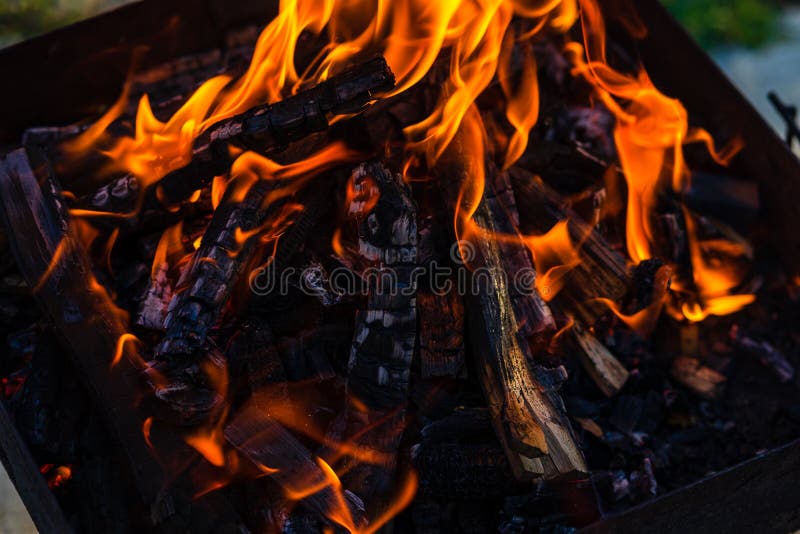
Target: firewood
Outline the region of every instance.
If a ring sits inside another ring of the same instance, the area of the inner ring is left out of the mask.
[[[215,123],[194,140],[191,163],[169,173],[160,180],[157,187],[151,188],[145,201],[145,207],[176,204],[188,198],[197,190],[206,186],[214,176],[225,174],[232,164],[231,147],[265,153],[282,148],[291,143],[328,128],[330,116],[354,114],[362,110],[380,94],[394,88],[394,76],[383,58],[378,57],[339,74],[320,84],[276,103],[255,107],[246,113]],[[126,175],[103,187],[88,198],[82,200],[78,207],[101,211],[126,212],[135,208],[142,185],[136,176]]]
[[[355,526],[362,527],[366,524],[361,501],[347,490],[343,491],[344,499],[349,510],[340,509],[343,503],[338,494],[339,489],[320,465],[319,460],[296,438],[268,415],[272,399],[262,397],[257,393],[225,427],[224,434],[227,441],[232,445],[246,458],[283,488],[290,496],[294,495],[302,499],[303,503],[321,517],[341,516],[343,512],[349,513]]]
[[[141,303],[136,319],[136,324],[144,328],[155,330],[163,330],[164,322],[172,295],[172,291],[171,282],[168,277],[168,264],[165,262],[156,267],[155,275],[151,279]]]
[[[417,314],[416,309],[416,280],[412,273],[417,264],[417,214],[410,190],[399,174],[393,173],[377,161],[360,165],[352,172],[353,185],[356,191],[374,190],[380,196],[368,213],[362,213],[362,207],[357,199],[350,204],[349,211],[358,218],[359,253],[369,266],[365,272],[368,293],[366,309],[358,312],[348,367],[347,386],[348,403],[345,413],[344,436],[359,435],[355,440],[359,447],[376,452],[385,458],[378,464],[357,464],[346,476],[350,488],[367,502],[372,503],[386,497],[395,469],[397,449],[403,432],[411,364],[416,337]]]
[[[574,340],[581,364],[598,387],[607,397],[612,397],[623,387],[629,376],[628,371],[610,351],[588,330],[583,327],[580,323],[576,322],[571,329],[571,333]]]
[[[178,511],[175,502],[188,502],[191,489],[181,482],[173,482],[170,474],[183,472],[198,456],[183,442],[180,433],[166,431],[146,438],[143,430],[149,414],[141,402],[141,375],[143,363],[133,347],[136,338],[126,338],[125,323],[105,290],[94,277],[88,254],[70,229],[58,185],[44,164],[32,165],[24,148],[9,154],[0,166],[0,194],[3,220],[9,235],[16,236],[10,244],[20,270],[31,287],[35,287],[38,304],[50,319],[68,352],[71,360],[112,438],[115,450],[123,460],[121,465],[129,471],[139,499],[150,512],[152,526],[183,523],[193,513],[190,505]],[[109,479],[109,469],[98,464],[97,483],[106,483]],[[86,477],[90,477],[93,464],[87,463]],[[236,523],[235,514],[224,513]]]
[[[420,476],[419,489],[420,494],[427,497],[472,498],[504,495],[507,491],[512,474],[506,455],[494,434],[489,412],[482,408],[462,408],[444,418],[426,425],[421,431],[422,441],[412,447],[411,456]]]
[[[430,283],[419,286],[417,295],[419,322],[419,348],[422,378],[437,377],[459,377],[465,372],[464,335],[464,306],[462,297],[455,291],[443,292],[432,287]],[[422,221],[419,233],[419,264],[433,274],[435,269],[449,264],[447,255],[452,249],[443,237],[440,227],[430,216]]]
[[[420,473],[419,492],[421,496],[451,498],[486,498],[503,496],[508,490],[509,482],[513,477],[505,452],[497,443],[493,444],[448,443],[432,444],[421,443],[412,448],[412,457],[415,466]]]
[[[273,182],[261,181],[254,184],[241,203],[223,203],[216,211],[198,249],[179,280],[164,322],[165,336],[156,348],[153,369],[167,378],[168,384],[153,384],[157,398],[163,402],[165,410],[163,416],[185,424],[195,424],[207,418],[223,400],[214,390],[201,368],[208,360],[203,353],[208,351],[208,333],[213,326],[256,248],[252,239],[242,244],[236,241],[236,231],[248,231],[258,227],[260,220],[265,220],[269,213],[260,209],[264,199],[274,186]]]
[[[600,317],[608,312],[608,306],[592,300],[598,298],[606,298],[618,303],[627,293],[631,284],[631,280],[624,258],[609,245],[601,235],[564,205],[563,199],[539,179],[519,167],[513,167],[510,173],[521,216],[520,227],[523,233],[538,235],[544,234],[560,221],[567,220],[570,238],[575,246],[579,246],[581,262],[567,274],[564,288],[555,298],[566,310],[574,312],[587,326],[593,326]]]
[[[553,388],[548,388],[528,367],[532,357],[528,343],[519,336],[520,326],[513,310],[507,279],[504,275],[501,249],[495,237],[499,229],[497,222],[508,216],[503,212],[493,212],[486,192],[472,216],[474,222],[486,231],[483,235],[470,236],[470,245],[475,257],[470,266],[486,268],[489,286],[478,292],[470,292],[465,299],[470,340],[474,349],[478,376],[488,403],[494,427],[516,478],[523,480],[586,471],[585,461],[577,446],[562,403]],[[450,144],[437,171],[445,188],[444,195],[453,209],[461,184],[475,177],[474,165],[486,164],[467,148],[460,132]],[[548,331],[555,327],[550,313],[538,318],[542,323],[529,325],[535,331]]]
[[[485,190],[485,199],[488,209],[492,215],[492,221],[495,231],[506,236],[518,236],[520,223],[517,205],[509,174],[505,172],[500,172],[492,162],[487,162],[487,186]],[[516,284],[509,284],[508,289],[513,308],[522,333],[527,336],[532,336],[553,328],[554,322],[549,308],[538,291],[523,290]],[[529,250],[518,240],[500,239],[498,243],[501,264],[510,281],[516,273],[527,271],[534,272]]]
[[[429,291],[420,291],[417,297],[420,328],[419,336],[421,369],[423,378],[438,377],[460,377],[464,372],[465,359],[463,334],[464,330],[464,306],[461,297],[454,292],[439,294]]]
[[[671,371],[672,377],[679,382],[701,397],[711,400],[718,398],[721,393],[726,381],[725,376],[710,368],[701,364],[700,361],[694,358],[683,356],[679,356],[673,360]]]
[[[31,287],[37,287],[36,296],[40,306],[49,317],[68,348],[72,360],[126,460],[139,494],[146,505],[154,505],[164,498],[162,491],[167,481],[161,465],[154,459],[141,432],[146,415],[137,409],[140,371],[127,356],[131,344],[124,344],[125,354],[112,366],[117,346],[126,330],[119,317],[114,314],[108,297],[93,277],[90,262],[85,250],[70,233],[58,186],[53,177],[46,174],[48,167],[32,165],[24,149],[9,153],[0,167],[0,197],[3,219],[19,269]]]

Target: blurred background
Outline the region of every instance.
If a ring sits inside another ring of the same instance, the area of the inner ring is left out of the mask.
[[[710,54],[768,121],[783,135],[785,125],[766,99],[768,90],[775,90],[786,103],[800,105],[800,1],[758,0],[661,0]],[[0,48],[4,47],[127,3],[132,0],[0,0]],[[0,534],[36,532],[11,483],[0,465]]]

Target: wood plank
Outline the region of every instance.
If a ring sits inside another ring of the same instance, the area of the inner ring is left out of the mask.
[[[15,427],[13,421],[3,403],[0,401],[0,459],[27,509],[38,531],[43,533],[68,534],[72,532],[60,507],[30,453],[27,446]]]
[[[139,410],[141,371],[125,356],[112,368],[118,341],[126,331],[121,319],[110,311],[109,298],[93,278],[89,259],[84,249],[70,234],[56,183],[44,174],[42,179],[34,172],[24,148],[9,154],[0,167],[0,212],[11,241],[11,248],[20,271],[30,287],[37,287],[35,294],[42,311],[49,316],[70,351],[71,359],[103,417],[105,424],[120,445],[144,503],[149,506],[159,501],[167,479],[162,467],[152,455],[142,433],[142,426],[146,416]],[[124,348],[129,351],[131,343]]]

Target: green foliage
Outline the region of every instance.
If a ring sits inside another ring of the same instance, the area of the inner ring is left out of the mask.
[[[0,42],[7,43],[31,37],[71,23],[81,18],[81,11],[74,7],[66,5],[58,0],[0,0]]]
[[[706,48],[728,44],[736,44],[751,47],[758,47],[768,42],[776,37],[780,12],[775,0],[661,0],[665,5],[681,22],[696,39]]]

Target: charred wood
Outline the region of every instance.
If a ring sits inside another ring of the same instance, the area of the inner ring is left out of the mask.
[[[488,410],[466,408],[458,410],[446,417],[428,424],[421,430],[422,442],[411,448],[412,460],[419,473],[420,495],[428,497],[459,498],[477,498],[503,495],[507,492],[509,481],[513,476],[505,453],[494,435]]]
[[[346,512],[340,509],[342,500],[337,494],[338,489],[334,485],[311,452],[290,433],[267,415],[270,408],[270,400],[261,398],[258,392],[237,414],[226,426],[224,432],[226,440],[259,469],[270,477],[290,495],[302,496],[303,503],[321,518],[339,515],[343,512],[350,514],[353,525],[363,527],[366,523],[363,513],[363,505],[359,499],[345,489],[344,496],[348,509]],[[309,494],[309,488],[319,489]]]
[[[117,442],[131,472],[140,496],[146,505],[154,505],[160,500],[165,481],[161,466],[151,455],[141,431],[145,416],[136,409],[140,373],[129,357],[131,346],[123,345],[124,353],[115,365],[111,366],[119,340],[127,331],[118,316],[114,315],[109,298],[93,278],[90,262],[85,251],[69,231],[58,187],[45,166],[32,166],[23,148],[8,154],[0,169],[0,185],[3,220],[9,236],[14,236],[11,246],[20,269],[31,287],[39,287],[36,296],[40,306],[47,313],[67,346],[73,362],[95,403],[102,411],[105,423]]]
[[[230,147],[265,153],[282,148],[311,134],[328,129],[330,116],[345,115],[360,112],[381,93],[394,88],[394,77],[384,59],[379,57],[335,76],[311,89],[306,90],[277,103],[256,107],[245,113],[219,122],[211,126],[194,141],[191,163],[164,176],[155,188],[151,188],[145,201],[145,208],[177,204],[189,198],[193,192],[206,186],[213,177],[227,172],[232,162]],[[89,198],[83,200],[80,207],[111,212],[126,212],[135,209],[141,187],[138,177],[126,175],[105,186]]]
[[[561,303],[566,310],[572,311],[588,326],[593,326],[600,317],[608,312],[608,306],[593,301],[598,298],[606,298],[618,303],[626,296],[631,284],[630,275],[623,257],[611,247],[599,233],[583,221],[566,206],[562,198],[539,179],[518,167],[513,167],[510,172],[518,204],[522,207],[520,228],[525,233],[544,234],[560,221],[568,220],[568,229],[573,245],[579,247],[581,262],[567,274],[564,289],[556,297],[556,302]]]
[[[497,240],[502,268],[510,281],[517,281],[518,273],[535,272],[531,258],[531,252],[523,245],[519,232],[519,213],[509,174],[501,171],[490,161],[487,165],[487,186],[485,190],[484,197],[488,212],[491,214],[494,231],[503,237]],[[555,326],[551,311],[538,291],[516,283],[508,283],[508,291],[521,333],[527,336],[536,336],[546,332]]]
[[[364,163],[354,170],[352,177],[355,190],[368,190],[374,186],[380,196],[369,212],[363,213],[356,199],[348,208],[358,219],[359,253],[369,266],[365,272],[368,295],[366,309],[358,312],[348,367],[347,388],[348,402],[343,426],[345,435],[358,435],[355,441],[360,447],[373,451],[385,458],[381,463],[356,465],[345,478],[355,493],[368,502],[380,502],[390,490],[396,464],[397,449],[403,433],[411,362],[414,351],[417,321],[416,282],[413,271],[417,265],[417,213],[410,189],[399,174],[394,174],[378,162]]]
[[[419,321],[419,347],[422,378],[435,377],[458,377],[465,373],[464,326],[464,306],[462,297],[455,291],[443,291],[444,288],[435,287],[437,270],[442,266],[448,265],[450,260],[443,251],[454,251],[453,247],[448,245],[441,229],[433,218],[429,217],[422,221],[419,233],[419,264],[430,273],[427,284],[422,284],[418,289],[417,297]]]
[[[464,306],[460,295],[453,291],[440,294],[429,291],[419,291],[417,298],[420,329],[419,336],[421,371],[423,378],[436,377],[459,377],[465,373],[464,338]]]

